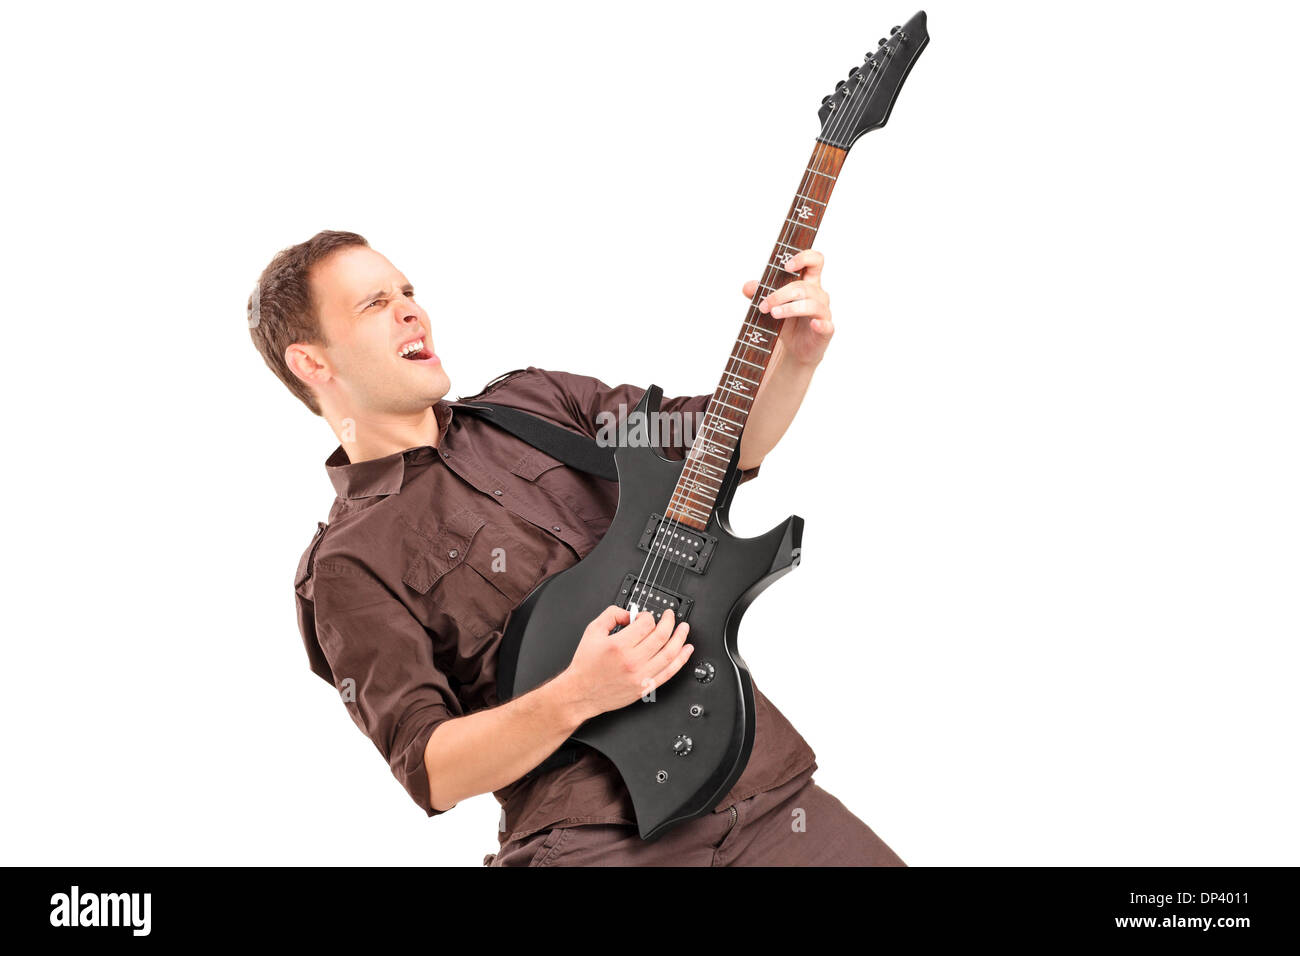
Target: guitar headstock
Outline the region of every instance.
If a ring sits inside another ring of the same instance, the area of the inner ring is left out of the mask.
[[[866,55],[863,65],[851,68],[847,79],[839,81],[834,92],[823,99],[819,114],[823,125],[818,140],[846,150],[862,135],[885,125],[901,87],[912,67],[929,40],[925,12],[921,10],[903,25],[894,27],[888,37],[880,40],[877,49]]]

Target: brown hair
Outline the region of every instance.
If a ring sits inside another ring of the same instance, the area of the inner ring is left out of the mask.
[[[339,249],[351,246],[368,246],[367,240],[357,233],[342,231],[321,231],[308,240],[280,251],[263,271],[248,302],[247,310],[249,331],[254,344],[268,366],[314,414],[321,415],[321,410],[312,390],[290,370],[284,357],[287,346],[296,343],[325,344],[310,284],[311,268]]]

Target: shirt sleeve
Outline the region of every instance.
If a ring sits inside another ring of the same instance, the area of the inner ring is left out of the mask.
[[[406,607],[368,570],[331,561],[317,564],[315,571],[315,621],[318,640],[350,716],[388,762],[392,772],[418,806],[430,817],[443,812],[432,808],[424,754],[430,736],[439,724],[464,712],[445,675],[433,663],[433,640]]]
[[[529,367],[526,375],[511,381],[511,395],[524,398],[527,409],[579,430],[596,440],[603,425],[612,421],[616,424],[634,409],[644,395],[645,387],[625,384],[610,387],[595,377]],[[664,397],[659,411],[692,416],[690,434],[696,434],[698,425],[712,397],[711,393],[695,396]],[[682,432],[674,432],[672,442],[661,436],[660,451],[669,459],[682,460],[688,450],[681,441]],[[739,484],[757,476],[761,465],[739,471]]]

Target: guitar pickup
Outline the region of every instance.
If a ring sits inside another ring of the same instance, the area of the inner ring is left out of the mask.
[[[638,544],[641,550],[653,553],[656,558],[682,567],[697,574],[703,574],[715,549],[717,538],[676,522],[672,522],[660,533],[664,520],[663,515],[655,514],[649,518]]]
[[[618,594],[613,603],[620,607],[626,608],[634,601],[640,610],[652,612],[656,621],[660,619],[664,610],[669,608],[673,610],[677,622],[687,619],[694,602],[692,598],[659,585],[648,586],[633,573],[628,573],[623,580]]]

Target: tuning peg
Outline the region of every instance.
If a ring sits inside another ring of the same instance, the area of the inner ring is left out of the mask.
[[[860,68],[857,64],[850,69],[847,77],[851,78],[857,73],[859,72]]]
[[[823,98],[821,102],[823,106],[830,104],[833,99],[833,95],[828,95]]]
[[[886,38],[881,38],[878,42],[880,47],[884,47],[888,42]]]
[[[897,33],[901,28],[900,26],[895,26],[891,28],[890,33],[891,36]]]
[[[836,83],[835,92],[838,93],[842,88],[845,84],[846,81],[841,80]]]

